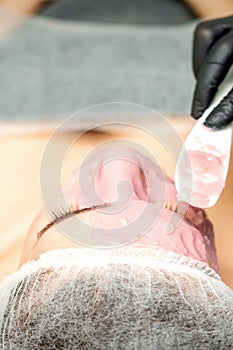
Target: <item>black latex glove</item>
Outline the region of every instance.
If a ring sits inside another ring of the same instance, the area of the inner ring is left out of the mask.
[[[193,53],[193,69],[197,82],[195,90],[191,114],[194,118],[198,119],[209,105],[217,91],[219,86],[226,75],[233,62],[233,16],[202,22],[197,26],[194,34]],[[233,121],[233,88],[229,93],[211,113],[206,120],[205,125],[214,129],[218,129],[228,124]]]

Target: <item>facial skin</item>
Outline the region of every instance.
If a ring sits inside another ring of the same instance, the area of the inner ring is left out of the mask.
[[[212,226],[202,210],[195,208],[189,207],[184,203],[177,203],[175,187],[173,183],[154,162],[137,151],[126,147],[123,148],[124,159],[118,159],[113,147],[101,151],[83,163],[82,168],[77,168],[70,179],[63,188],[64,197],[72,210],[84,209],[93,205],[98,205],[104,202],[110,204],[110,209],[121,200],[126,200],[127,204],[122,206],[110,214],[104,208],[85,211],[77,214],[76,217],[93,229],[86,233],[96,236],[97,229],[102,229],[105,236],[107,228],[116,230],[116,234],[112,239],[120,243],[130,243],[138,247],[157,247],[204,262],[218,272],[217,260],[214,243],[214,235]],[[59,248],[82,248],[83,244],[75,243],[80,241],[78,221],[75,229],[77,233],[77,241],[73,241],[61,233],[55,225],[50,225],[46,230],[42,229],[49,223],[46,214],[42,211],[35,220],[30,229],[26,239],[21,261],[21,265],[27,261],[37,259],[42,253]],[[135,236],[129,236],[128,242],[121,230],[129,224],[133,224],[139,220],[139,224],[135,225]],[[71,215],[59,221],[68,223],[75,216]],[[148,221],[152,219],[153,225],[143,230]],[[84,201],[83,192],[89,199],[89,205]],[[142,224],[142,230],[136,234],[137,226]],[[148,216],[141,220],[146,209]],[[124,185],[119,190],[119,183]],[[98,193],[97,199],[94,195]]]

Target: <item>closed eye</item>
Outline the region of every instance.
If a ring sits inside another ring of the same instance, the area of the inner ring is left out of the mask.
[[[90,211],[102,208],[107,207],[111,204],[107,203],[103,203],[105,204],[101,204],[86,208],[73,210],[69,208],[67,210],[63,208],[57,209],[51,212],[53,217],[53,219],[47,224],[36,234],[37,238],[37,242],[44,234],[44,233],[56,224],[57,224],[63,221],[64,220],[76,215],[80,214],[84,212]]]

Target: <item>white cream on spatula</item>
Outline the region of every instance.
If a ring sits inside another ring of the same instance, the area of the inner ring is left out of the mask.
[[[203,208],[212,207],[217,201],[224,187],[229,165],[230,152],[231,146],[231,136],[232,134],[231,125],[217,131],[213,131],[202,124],[213,109],[217,106],[224,96],[229,92],[232,87],[232,73],[227,76],[221,85],[211,106],[205,111],[192,130],[186,139],[180,152],[177,163],[175,173],[175,183],[178,194],[178,199],[186,202],[196,207]]]

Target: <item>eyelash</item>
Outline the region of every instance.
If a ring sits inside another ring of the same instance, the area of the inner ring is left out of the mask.
[[[52,221],[53,223],[57,221],[58,220],[60,220],[67,217],[68,216],[74,213],[75,210],[73,210],[70,208],[64,208],[62,205],[61,207],[54,209],[56,210],[51,211],[52,217],[51,223]]]
[[[45,232],[55,224],[60,222],[72,216],[79,214],[83,212],[89,211],[102,208],[107,207],[111,204],[108,203],[104,203],[102,204],[96,205],[89,207],[81,209],[78,209],[74,210],[70,208],[67,208],[67,209],[62,206],[52,211],[51,210],[52,218],[49,223],[40,230],[37,234],[37,240],[39,240]]]

